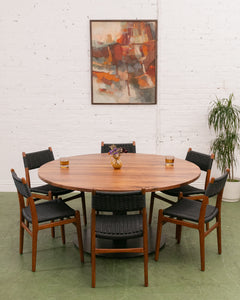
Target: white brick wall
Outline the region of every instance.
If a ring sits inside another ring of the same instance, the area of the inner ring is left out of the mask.
[[[109,0],[95,1],[91,0],[83,2],[78,0],[62,0],[42,1],[26,0],[0,1],[0,107],[1,111],[0,124],[1,144],[0,167],[0,191],[14,190],[9,169],[14,167],[20,176],[24,175],[21,151],[32,152],[52,145],[56,158],[62,155],[71,155],[100,152],[100,141],[112,142],[136,140],[138,152],[163,154],[172,153],[183,159],[189,146],[200,151],[209,152],[209,144],[212,137],[207,125],[207,113],[210,101],[217,97],[228,96],[232,91],[235,95],[236,103],[240,105],[240,34],[239,27],[240,2],[236,0],[227,1],[213,0],[209,1],[181,0],[127,0],[115,1]],[[92,106],[90,96],[90,58],[89,19],[137,19],[158,19],[158,104],[149,106]]]

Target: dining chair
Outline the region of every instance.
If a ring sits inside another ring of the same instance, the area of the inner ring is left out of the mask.
[[[75,210],[70,207],[63,201],[59,198],[50,201],[38,202],[36,205],[28,185],[24,178],[20,179],[15,172],[14,169],[11,169],[11,173],[17,190],[19,202],[20,210],[20,236],[19,253],[22,254],[23,253],[24,231],[25,230],[29,233],[32,238],[32,271],[35,272],[36,268],[37,247],[38,231],[49,228],[53,228],[57,226],[61,226],[62,243],[65,244],[65,234],[64,225],[72,223],[76,226],[78,239],[78,244],[80,255],[81,262],[84,262],[83,246],[82,239],[81,227],[80,214],[78,210]],[[32,224],[31,228],[25,223]]]
[[[167,222],[176,224],[176,231],[177,243],[180,243],[181,237],[182,225],[190,228],[197,229],[199,233],[201,265],[201,271],[205,271],[205,237],[215,229],[217,230],[217,234],[218,254],[221,254],[222,250],[221,243],[221,207],[223,190],[229,173],[229,168],[223,175],[217,178],[212,178],[207,187],[203,195],[197,195],[191,198],[183,197],[182,193],[180,194],[178,202],[167,208],[159,210],[158,219],[157,233],[155,255],[155,260],[157,261],[159,257],[159,251],[162,229],[162,225]],[[215,205],[209,205],[209,197],[215,197],[216,201]],[[215,222],[209,228],[205,230],[205,224],[210,224],[208,223],[215,219]]]
[[[30,170],[38,169],[41,166],[46,163],[54,160],[53,150],[50,146],[48,149],[40,151],[29,153],[22,152],[25,170],[25,174],[27,183],[30,188],[32,195],[35,200],[40,199],[52,200],[53,198],[57,198],[61,196],[66,195],[73,192],[72,190],[56,187],[52,185],[48,184],[32,187],[30,177]],[[82,202],[83,216],[85,226],[87,223],[86,208],[85,199],[85,195],[83,191],[72,196],[67,197],[62,201],[66,202],[74,199],[81,198]],[[54,238],[54,229],[52,232]]]
[[[134,140],[132,143],[114,143],[114,145],[116,145],[117,148],[124,148],[124,149],[128,151],[126,152],[132,153],[136,153],[136,144]],[[102,140],[101,145],[101,153],[108,153],[110,151],[110,147],[113,143],[109,143],[105,144]]]
[[[171,204],[173,204],[177,202],[172,200],[167,196],[175,197],[178,197],[181,192],[185,198],[185,196],[204,194],[209,182],[210,178],[212,165],[214,158],[214,154],[210,155],[198,152],[192,150],[192,148],[189,148],[185,159],[186,160],[195,164],[205,173],[205,179],[204,188],[200,188],[190,184],[182,186],[179,188],[171,189],[162,191],[160,194],[153,192],[151,194],[149,214],[149,224],[151,224],[154,204],[154,199],[156,198]]]
[[[145,192],[144,190],[140,192],[116,193],[109,193],[107,194],[100,192],[93,191],[92,196],[91,230],[91,252],[92,274],[92,287],[95,287],[96,281],[96,254],[105,253],[144,253],[144,282],[145,286],[148,286],[148,238],[146,209]],[[134,248],[129,248],[121,247],[123,248],[102,249],[96,247],[96,238],[101,239],[109,239],[115,241],[123,241],[129,239],[140,238],[138,237],[143,237],[143,243],[142,247]],[[121,212],[119,214],[115,214],[115,212]],[[101,214],[96,213],[100,210]],[[125,214],[121,214],[122,210]],[[113,214],[109,214],[111,211]]]

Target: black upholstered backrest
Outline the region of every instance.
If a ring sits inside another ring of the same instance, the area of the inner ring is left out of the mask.
[[[29,153],[24,154],[23,159],[25,168],[27,168],[30,170],[39,168],[39,167],[48,162],[54,160],[54,156],[52,151],[50,150],[52,149],[49,149],[45,150]]]
[[[120,192],[116,193],[110,192],[106,193],[96,192],[96,194],[93,194],[92,199],[92,208],[93,208],[98,211],[114,212],[129,211],[137,211],[143,209],[146,205],[145,200],[145,196],[146,195],[141,192],[128,192],[124,193],[124,192],[120,193]]]
[[[213,158],[209,155],[198,152],[191,150],[187,152],[186,159],[186,160],[191,162],[197,165],[201,170],[206,172],[212,168]]]
[[[210,181],[205,192],[205,195],[209,197],[211,197],[217,195],[223,190],[229,173],[227,172],[226,171],[223,175],[215,179],[213,183],[211,182]]]
[[[29,188],[28,185],[23,183],[21,179],[17,176],[14,170],[11,170],[12,176],[13,179],[18,192],[23,196],[23,197],[28,198],[31,196],[31,193]]]
[[[118,144],[114,143],[114,144],[117,148],[122,148],[126,149],[129,153],[136,153],[136,147],[135,142],[131,143],[116,143]],[[101,149],[101,153],[108,153],[110,150],[110,146],[113,145],[113,143],[111,144],[107,143],[109,144],[103,144],[102,142]]]

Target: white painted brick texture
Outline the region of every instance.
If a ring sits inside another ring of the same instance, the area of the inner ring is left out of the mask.
[[[232,91],[235,95],[236,104],[240,104],[240,19],[240,2],[236,0],[227,1],[213,0],[209,1],[181,0],[126,0],[116,1],[108,0],[96,1],[91,0],[83,2],[78,0],[67,1],[63,0],[45,1],[23,0],[0,1],[0,107],[1,111],[0,124],[1,145],[0,160],[0,191],[15,191],[10,174],[10,168],[14,167],[19,175],[23,176],[24,172],[21,153],[35,151],[52,146],[56,157],[100,152],[100,141],[113,142],[121,141],[126,142],[136,140],[138,152],[163,154],[171,153],[184,159],[187,150],[190,146],[194,149],[209,153],[209,147],[213,134],[208,130],[207,119],[209,104],[216,96],[223,97],[228,96]],[[89,19],[158,19],[158,104],[149,106],[91,106]]]

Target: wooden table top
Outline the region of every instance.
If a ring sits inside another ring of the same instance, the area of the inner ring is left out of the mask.
[[[185,184],[191,183],[199,177],[201,173],[199,167],[192,163],[185,160],[175,158],[174,167],[165,167],[165,157],[160,155],[127,153],[120,156],[123,163],[122,168],[116,170],[111,166],[109,154],[96,154],[82,155],[69,157],[69,168],[65,169],[60,168],[60,160],[54,160],[40,167],[38,173],[39,177],[44,181],[52,185],[67,189],[90,192],[94,190],[99,191],[119,192],[126,191],[133,191],[145,189],[146,192],[159,191],[171,188],[175,188]]]

